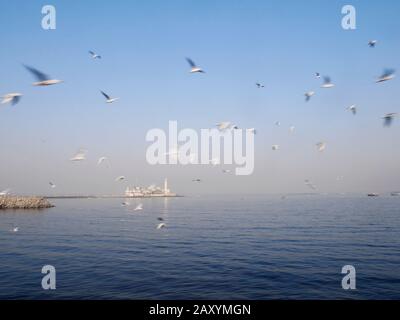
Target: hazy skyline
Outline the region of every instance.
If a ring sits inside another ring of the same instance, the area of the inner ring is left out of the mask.
[[[374,82],[385,68],[399,69],[400,45],[398,41],[400,3],[393,1],[310,1],[306,4],[295,1],[118,1],[108,4],[96,1],[75,2],[51,1],[57,11],[57,29],[45,31],[41,27],[43,1],[15,1],[1,6],[0,15],[3,46],[1,52],[0,96],[13,91],[25,94],[16,106],[0,105],[0,189],[12,188],[12,192],[29,194],[122,193],[128,184],[161,184],[166,176],[173,191],[180,193],[278,193],[311,191],[304,183],[305,178],[311,180],[321,192],[386,192],[400,190],[398,137],[400,132],[400,121],[396,118],[391,128],[384,128],[381,117],[387,113],[400,111],[398,103],[398,79],[379,84]],[[231,121],[243,128],[256,128],[254,173],[250,176],[237,176],[222,173],[222,169],[231,166],[193,165],[184,166],[166,165],[151,166],[145,161],[146,149],[150,144],[145,141],[147,131],[157,127],[167,130],[169,120],[177,120],[180,128],[209,128],[222,121]],[[42,88],[32,87],[33,77],[22,67],[23,62],[66,82],[55,86]],[[350,31],[341,28],[341,7],[348,3],[357,9],[357,29]],[[206,70],[207,74],[190,74],[185,57],[189,57]],[[336,86],[331,89],[321,89],[322,79],[315,79],[314,72],[330,76]],[[68,160],[81,148],[88,149],[87,160],[81,163],[72,163]],[[106,104],[100,90],[121,99],[113,104]],[[97,159],[103,156],[109,158],[110,166],[97,166]],[[326,150],[320,154],[314,145],[322,140],[326,142]],[[316,92],[309,102],[305,102],[304,93],[311,90]],[[345,109],[354,104],[358,107],[356,117]],[[90,59],[89,49],[101,55],[101,60]],[[375,48],[368,48],[368,40],[379,40]],[[115,178],[123,174],[127,179],[123,182],[114,182]],[[279,144],[279,151],[270,150],[273,144]],[[202,183],[192,183],[193,178],[202,178]],[[256,88],[256,81],[264,84],[265,88]],[[58,186],[54,189],[49,188],[49,180]],[[289,126],[295,126],[294,134],[289,132]]]

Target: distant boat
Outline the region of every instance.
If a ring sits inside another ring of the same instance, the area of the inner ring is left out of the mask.
[[[370,193],[366,196],[371,197],[377,197],[380,195],[377,193]]]
[[[400,196],[400,191],[396,191],[398,192],[391,192],[391,196]]]

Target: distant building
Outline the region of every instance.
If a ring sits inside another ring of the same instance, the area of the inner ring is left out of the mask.
[[[141,186],[128,187],[125,191],[125,196],[128,197],[135,197],[133,198],[142,197],[174,197],[177,195],[174,193],[172,193],[168,187],[168,183],[167,178],[165,178],[164,183],[164,187],[163,189],[154,185],[152,185],[148,187],[139,187]]]

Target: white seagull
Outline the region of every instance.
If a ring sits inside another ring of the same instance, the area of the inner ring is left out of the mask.
[[[216,125],[218,129],[218,130],[222,131],[232,128],[232,126],[233,126],[231,122],[220,122],[222,123],[217,123]]]
[[[10,231],[15,233],[19,231],[19,227],[12,227],[14,228],[10,230]]]
[[[331,88],[335,86],[331,81],[330,77],[326,76],[324,78],[324,82],[322,86],[320,87],[323,88]]]
[[[120,99],[121,98],[112,98],[107,94],[104,92],[100,90],[100,91],[102,94],[106,99],[106,103],[112,103]]]
[[[229,173],[232,171],[228,169],[223,169],[222,172],[225,173]]]
[[[280,121],[276,121],[275,124],[276,126],[280,126],[281,124],[281,122]]]
[[[205,71],[204,71],[194,63],[194,61],[189,58],[186,58],[186,59],[189,64],[191,68],[190,73],[205,73]]]
[[[320,78],[321,76],[319,72],[316,72],[315,75],[316,78]]]
[[[70,157],[70,161],[79,162],[77,161],[82,161],[86,159],[86,151],[81,149],[82,150],[79,150],[71,159]]]
[[[134,210],[135,211],[143,210],[143,204],[141,203],[137,205]]]
[[[221,164],[220,163],[220,159],[218,158],[214,158],[210,160],[211,164],[214,166]]]
[[[320,152],[324,151],[326,147],[326,143],[324,142],[318,142],[316,145],[318,151]]]
[[[125,176],[120,176],[115,179],[116,182],[125,180]]]
[[[390,127],[394,119],[397,115],[397,113],[389,113],[387,114],[383,117],[382,118],[384,121],[384,126],[386,127]]]
[[[315,185],[309,180],[307,179],[305,180],[304,181],[305,185],[314,190],[316,189]]]
[[[54,183],[50,182],[49,183],[50,187],[54,189],[55,187],[56,189],[56,185]]]
[[[307,103],[315,93],[314,91],[309,91],[304,94],[305,95],[305,99]]]
[[[351,106],[346,109],[346,110],[351,111],[353,115],[356,115],[357,111],[357,109],[355,105],[351,105]]]
[[[157,225],[157,229],[161,229],[167,226],[166,225],[165,223],[160,223]]]
[[[295,130],[295,126],[291,126],[289,129],[290,133],[293,133]]]
[[[128,201],[124,201],[124,203],[123,201],[121,205],[124,206],[129,206],[130,204],[130,202]]]
[[[395,76],[395,70],[393,69],[385,69],[383,73],[376,81],[376,83],[384,82],[390,80],[392,80]]]
[[[377,42],[377,40],[371,40],[368,42],[368,46],[372,48],[374,48],[376,46]]]
[[[45,86],[54,85],[63,82],[63,80],[51,79],[49,76],[34,68],[26,65],[23,66],[28,70],[28,71],[32,73],[32,74],[38,81],[33,83],[34,86]]]
[[[101,59],[102,57],[94,52],[89,50],[90,51],[88,51],[92,58],[93,59]]]
[[[103,156],[102,158],[101,156],[98,160],[97,165],[101,165],[104,161],[108,160],[108,158]]]
[[[11,93],[7,94],[2,97],[4,99],[1,102],[1,104],[11,103],[12,106],[16,105],[20,100],[22,95],[21,93]]]
[[[264,88],[265,86],[264,85],[260,83],[256,83],[257,88]]]

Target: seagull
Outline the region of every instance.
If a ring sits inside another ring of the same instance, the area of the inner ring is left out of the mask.
[[[276,127],[277,126],[280,126],[282,124],[280,123],[282,122],[279,121],[275,122]]]
[[[0,192],[0,196],[6,196],[10,194],[11,189],[7,189],[5,190],[4,190]]]
[[[1,104],[11,103],[12,106],[16,105],[20,100],[22,95],[21,93],[11,93],[7,94],[2,97],[4,99],[1,102]]]
[[[193,60],[189,59],[191,58],[186,58],[186,59],[189,64],[191,68],[190,73],[205,73],[200,67],[196,66],[196,65]]]
[[[356,115],[357,111],[357,109],[355,105],[351,105],[351,106],[346,109],[346,110],[351,111],[353,115]]]
[[[112,98],[104,92],[102,91],[100,91],[102,94],[106,99],[106,103],[112,103],[120,99],[121,98]]]
[[[307,179],[305,180],[304,181],[305,185],[314,190],[316,189],[315,185],[310,181]]]
[[[101,165],[104,161],[108,160],[108,158],[103,156],[102,158],[101,156],[98,160],[97,165]]]
[[[160,217],[158,217],[157,220],[160,221],[164,221],[164,218]]]
[[[315,75],[316,78],[320,78],[321,76],[319,72],[316,72]]]
[[[390,127],[392,123],[395,116],[397,116],[397,113],[389,113],[387,114],[383,117],[382,118],[384,121],[384,126],[386,127]]]
[[[326,147],[326,143],[324,142],[318,142],[316,145],[318,151],[320,152],[324,151]]]
[[[377,40],[371,40],[368,42],[368,46],[372,48],[374,48],[376,46],[377,42]]]
[[[231,122],[223,122],[216,124],[216,125],[218,129],[218,130],[223,131],[232,127],[232,126]]]
[[[19,227],[12,227],[14,228],[10,230],[10,231],[15,233],[19,231]]]
[[[73,162],[82,161],[86,159],[86,151],[84,150],[79,150],[71,159],[70,157],[70,161],[75,161]]]
[[[295,126],[291,126],[289,129],[290,133],[293,133],[295,129]]]
[[[320,87],[323,88],[331,88],[335,86],[331,81],[330,77],[326,76],[324,78],[324,84]]]
[[[124,201],[124,203],[123,201],[121,205],[124,206],[129,206],[130,204],[130,202],[128,201]]]
[[[256,83],[257,88],[264,88],[265,86],[264,85],[260,83]]]
[[[56,185],[54,183],[50,182],[49,183],[50,187],[54,189],[55,187],[56,189]]]
[[[63,82],[62,80],[52,79],[47,75],[36,69],[32,67],[25,65],[24,66],[27,70],[33,74],[33,75],[38,81],[33,83],[34,86],[45,86],[54,85]]]
[[[160,223],[157,225],[157,229],[160,229],[166,227],[165,223]]]
[[[115,179],[116,182],[125,180],[125,176],[120,176]]]
[[[143,204],[141,203],[137,205],[134,210],[135,211],[143,210]]]
[[[94,52],[92,51],[88,51],[92,58],[93,59],[101,59],[102,57]]]
[[[199,178],[195,179],[192,179],[192,182],[201,182],[201,179],[197,179]]]
[[[393,69],[385,69],[383,73],[376,81],[376,83],[384,82],[390,80],[392,80],[395,76],[395,70]]]
[[[308,102],[315,93],[314,91],[309,91],[304,94],[305,96],[305,101]]]
[[[275,151],[279,149],[279,145],[272,145],[272,150],[274,150]]]
[[[229,173],[232,171],[228,169],[223,169],[222,172],[225,173]]]

